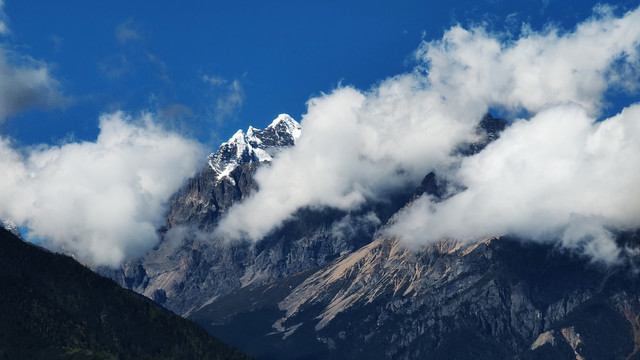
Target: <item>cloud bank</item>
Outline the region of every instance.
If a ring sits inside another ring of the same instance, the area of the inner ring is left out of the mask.
[[[398,220],[390,232],[414,243],[424,244],[445,237],[466,238],[487,234],[516,233],[531,239],[559,239],[561,244],[607,261],[614,261],[618,251],[608,231],[611,226],[626,228],[640,226],[638,179],[638,106],[632,106],[616,117],[597,122],[597,118],[607,104],[607,91],[637,91],[639,80],[640,9],[616,16],[612,8],[601,6],[594,10],[594,15],[569,32],[550,26],[538,32],[524,26],[518,39],[490,33],[481,27],[466,29],[456,26],[445,32],[442,39],[423,43],[416,53],[420,63],[413,72],[388,79],[366,92],[345,86],[309,101],[307,114],[301,120],[304,131],[296,146],[281,153],[272,166],[260,169],[256,175],[260,190],[240,204],[235,205],[221,222],[217,233],[226,238],[259,240],[303,207],[331,207],[348,210],[358,208],[364,201],[384,198],[385,193],[417,182],[428,172],[435,169],[464,185],[466,190],[442,203],[434,203],[428,198],[419,199]],[[477,156],[460,160],[451,151],[461,142],[473,140],[473,129],[488,109],[497,109],[513,117],[524,113],[528,119],[515,121],[499,140]]]
[[[630,229],[640,226],[640,167],[636,166],[640,161],[640,105],[633,105],[615,117],[599,122],[588,116],[585,109],[576,105],[556,106],[539,113],[530,120],[519,120],[510,126],[501,137],[477,155],[463,159],[459,169],[450,175],[456,182],[464,184],[467,189],[442,202],[436,202],[428,197],[422,197],[406,210],[389,232],[417,243],[437,241],[446,238],[474,240],[493,235],[511,233],[541,241],[559,240],[561,245],[609,262],[616,261],[619,251],[608,229]]]
[[[221,77],[213,75],[202,75],[202,81],[209,85],[210,89],[209,97],[215,105],[210,112],[210,114],[219,125],[224,120],[234,115],[242,106],[245,98],[245,94],[242,85],[238,79],[230,81]]]
[[[156,230],[162,223],[167,200],[196,169],[203,154],[199,145],[176,134],[167,132],[155,125],[149,113],[135,119],[120,112],[100,116],[100,134],[95,142],[70,143],[60,146],[41,146],[29,149],[22,153],[15,150],[9,140],[0,138],[0,172],[4,173],[0,181],[0,218],[9,218],[18,223],[28,226],[31,236],[36,235],[49,247],[65,249],[94,264],[118,265],[126,256],[141,255],[158,241]]]

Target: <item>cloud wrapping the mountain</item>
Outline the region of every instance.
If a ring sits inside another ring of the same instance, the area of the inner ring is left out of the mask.
[[[571,31],[565,31],[549,26],[539,33],[524,26],[519,39],[509,39],[500,34],[490,34],[482,28],[464,29],[458,25],[445,32],[442,39],[422,44],[416,54],[422,62],[413,72],[388,79],[365,93],[345,86],[309,101],[308,111],[301,121],[304,131],[295,147],[282,152],[270,167],[264,167],[255,174],[260,190],[241,203],[234,206],[222,220],[216,233],[228,239],[248,238],[256,242],[304,207],[332,207],[346,210],[358,208],[366,199],[384,198],[383,193],[416,183],[429,171],[437,169],[468,189],[442,203],[434,203],[426,197],[420,199],[398,219],[392,233],[422,245],[446,237],[466,238],[510,232],[534,239],[558,239],[563,245],[611,262],[618,253],[607,228],[640,226],[637,185],[638,141],[637,108],[633,106],[617,117],[598,123],[594,120],[607,104],[607,90],[637,90],[639,70],[640,13],[638,9],[617,18],[611,8],[602,6],[595,9],[594,15]],[[458,143],[473,140],[473,128],[490,107],[511,114],[528,114],[529,120],[517,120],[497,142],[477,156],[462,160],[451,154]]]
[[[448,162],[451,149],[460,142],[473,139],[475,123],[487,109],[473,104],[467,106],[451,107],[427,87],[423,77],[413,73],[388,79],[370,92],[363,93],[348,86],[309,101],[307,114],[303,118],[303,131],[294,148],[280,152],[271,166],[260,168],[254,176],[261,189],[241,203],[234,205],[222,220],[217,230],[218,235],[231,239],[247,238],[256,241],[291,217],[295,211],[303,207],[331,207],[346,210],[355,209],[368,199],[384,199],[386,193],[408,185],[418,183],[428,170]]]
[[[572,32],[562,34],[550,27],[543,33],[525,31],[525,36],[511,44],[501,45],[481,30],[467,31],[457,27],[446,34],[442,42],[425,44],[420,52],[431,65],[429,76],[442,95],[485,102],[490,107],[501,107],[514,113],[524,110],[533,115],[529,119],[515,121],[494,144],[475,156],[463,159],[459,167],[447,174],[454,182],[464,185],[466,190],[438,204],[426,196],[417,201],[399,217],[389,233],[403,237],[413,243],[423,244],[447,238],[474,240],[487,236],[510,233],[538,241],[558,241],[560,245],[606,262],[615,262],[620,252],[610,231],[640,228],[640,195],[637,189],[640,172],[635,164],[640,162],[640,113],[638,105],[632,105],[617,116],[598,122],[596,118],[606,104],[606,90],[636,90],[639,83],[640,10],[634,10],[617,19],[610,8],[600,6],[593,18],[581,24]]]
[[[542,111],[530,120],[519,120],[506,129],[502,136],[477,155],[463,159],[459,168],[451,174],[451,179],[466,186],[465,190],[442,202],[436,202],[427,196],[422,197],[408,208],[389,231],[410,241],[420,243],[437,241],[446,238],[476,240],[488,236],[511,233],[541,241],[559,240],[561,245],[609,262],[615,261],[619,252],[608,229],[628,229],[640,226],[640,196],[636,187],[640,182],[640,153],[640,105],[631,106],[615,117],[599,122],[588,116],[584,108],[574,105],[564,105]]]
[[[0,172],[4,173],[0,181],[0,217],[8,218],[29,227],[31,236],[37,236],[49,247],[65,249],[94,264],[118,265],[125,257],[141,255],[158,241],[156,230],[162,223],[168,199],[196,169],[203,154],[200,144],[166,131],[154,124],[151,115],[147,114],[135,119],[120,112],[100,116],[100,133],[95,142],[70,143],[60,146],[42,146],[28,149],[22,153],[15,150],[7,139],[0,139]]]

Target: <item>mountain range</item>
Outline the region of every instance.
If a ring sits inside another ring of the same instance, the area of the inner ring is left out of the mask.
[[[258,242],[229,241],[216,232],[217,225],[233,206],[260,190],[255,178],[256,170],[278,160],[278,153],[295,144],[303,129],[296,121],[283,113],[265,129],[240,130],[207,159],[200,171],[172,198],[159,244],[142,258],[131,259],[117,269],[100,268],[100,272],[182,316],[198,322],[213,335],[261,359],[409,359],[429,357],[459,359],[557,358],[562,359],[640,359],[640,290],[632,260],[615,266],[601,264],[546,243],[533,243],[509,234],[488,237],[479,243],[451,239],[415,249],[404,247],[397,238],[385,234],[384,229],[393,224],[398,214],[424,193],[437,201],[449,196],[452,185],[437,172],[426,173],[421,183],[411,185],[387,195],[384,201],[370,199],[353,212],[327,208],[301,208],[287,221]],[[471,156],[499,137],[507,125],[504,120],[487,115],[478,123],[476,141],[457,146],[458,156]],[[618,233],[618,241],[634,248],[639,242],[640,232]]]

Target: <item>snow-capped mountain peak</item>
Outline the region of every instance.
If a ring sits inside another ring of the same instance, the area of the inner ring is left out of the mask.
[[[286,129],[286,132],[290,134],[296,141],[301,134],[302,129],[301,125],[292,118],[287,114],[280,114],[268,127],[267,129],[272,128],[276,128],[280,127]]]
[[[213,171],[218,173],[217,179],[221,180],[225,178],[233,182],[229,175],[239,164],[257,162],[271,161],[277,152],[284,147],[293,146],[301,134],[302,126],[287,114],[280,114],[264,131],[250,126],[246,133],[242,130],[238,130],[228,141],[222,144],[216,152],[209,155],[209,165]]]

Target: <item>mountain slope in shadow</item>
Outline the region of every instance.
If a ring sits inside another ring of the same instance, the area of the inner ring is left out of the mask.
[[[0,228],[0,334],[0,359],[245,359],[249,357],[207,334],[201,327],[172,313],[137,294],[119,287],[114,281],[96,274],[70,257],[50,252],[22,240],[5,229]]]

